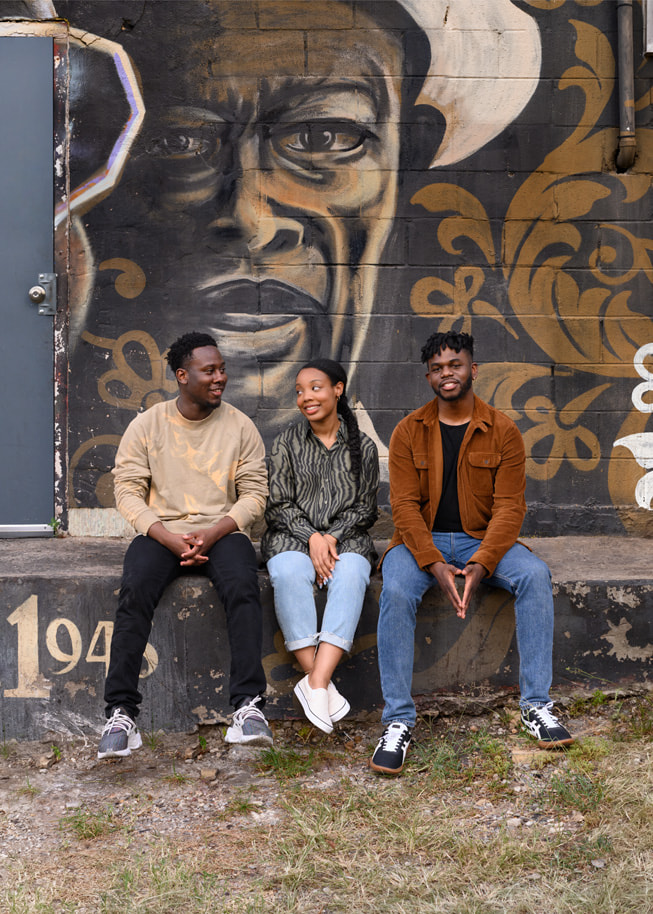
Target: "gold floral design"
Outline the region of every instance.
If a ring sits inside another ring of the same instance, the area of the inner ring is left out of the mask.
[[[642,275],[650,282],[653,239],[638,238],[621,226],[599,222],[600,247],[593,249],[585,261],[575,265],[583,277],[591,277],[596,283],[583,290],[572,274],[570,260],[583,252],[583,228],[596,203],[611,197],[611,209],[620,209],[641,199],[652,188],[649,176],[644,174],[620,175],[606,173],[607,158],[616,150],[617,128],[597,128],[598,119],[611,98],[615,83],[615,60],[608,38],[593,26],[572,19],[577,36],[575,48],[579,64],[566,70],[558,84],[561,91],[575,90],[584,93],[584,111],[574,132],[556,149],[548,155],[516,193],[507,212],[504,236],[504,275],[509,284],[509,301],[517,319],[552,361],[609,377],[628,376],[634,355],[643,342],[653,337],[653,320],[630,307],[633,290],[627,286]],[[619,262],[630,264],[626,270],[615,273],[611,267],[617,260],[617,250],[604,240],[619,235]],[[517,304],[526,301],[530,304],[527,315]],[[595,178],[585,176],[594,170]]]
[[[600,442],[595,433],[581,423],[583,412],[611,385],[603,384],[578,396],[560,409],[546,396],[535,396],[526,401],[523,413],[535,424],[522,435],[528,457],[526,462],[527,476],[539,480],[551,478],[556,475],[562,460],[567,459],[575,469],[588,472],[597,468],[601,455]],[[532,456],[539,444],[547,439],[551,441],[547,453],[536,458]],[[588,456],[580,456],[584,448]]]
[[[146,409],[155,403],[168,399],[167,395],[175,393],[177,389],[176,381],[166,378],[166,369],[165,352],[161,353],[152,337],[146,332],[133,330],[125,333],[115,340],[96,336],[86,331],[81,337],[90,344],[111,351],[115,367],[98,378],[98,392],[103,401],[113,406],[133,410]],[[135,344],[140,351],[144,351],[149,361],[149,377],[145,376],[134,369],[129,362],[130,357],[126,350],[134,351]],[[122,389],[126,389],[126,396],[121,393]]]
[[[606,200],[608,212],[625,213],[652,191],[649,163],[653,158],[653,130],[639,129],[637,169],[621,176],[610,170],[617,145],[617,128],[598,127],[599,119],[613,96],[616,77],[614,56],[608,37],[592,25],[572,18],[577,62],[563,73],[557,90],[582,94],[583,111],[570,135],[525,179],[509,203],[504,222],[500,254],[493,239],[490,220],[481,202],[465,189],[446,183],[428,185],[413,196],[412,203],[441,216],[436,235],[440,249],[467,262],[454,268],[452,281],[435,276],[421,278],[411,290],[411,308],[419,315],[439,318],[439,329],[472,329],[474,317],[491,318],[516,339],[515,320],[548,358],[560,378],[579,371],[612,379],[630,377],[634,353],[653,337],[653,318],[635,307],[642,302],[635,283],[653,283],[653,237],[639,237],[623,225],[592,218]],[[596,471],[601,457],[600,441],[582,414],[610,388],[610,382],[593,387],[561,406],[542,394],[527,395],[525,385],[547,376],[549,365],[499,364],[483,367],[477,383],[478,392],[524,425],[528,477],[539,480],[553,477],[566,460],[579,472]],[[509,312],[501,311],[490,299],[487,279],[500,268],[507,288]],[[566,0],[529,0],[532,7],[549,11],[563,6]],[[640,110],[650,102],[650,90],[635,105]],[[580,6],[597,5],[600,0],[585,0]],[[473,246],[478,254],[470,261],[468,250]],[[610,473],[611,493],[615,477]]]

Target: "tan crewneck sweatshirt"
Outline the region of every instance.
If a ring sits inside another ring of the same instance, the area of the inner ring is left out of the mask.
[[[116,504],[121,514],[139,533],[146,534],[152,524],[160,520],[170,532],[181,534],[211,526],[227,516],[233,519],[240,530],[248,535],[252,523],[263,514],[268,489],[264,444],[252,421],[243,413],[225,401],[204,420],[192,421],[181,416],[174,399],[155,405],[135,418],[126,429],[118,449],[114,470]]]

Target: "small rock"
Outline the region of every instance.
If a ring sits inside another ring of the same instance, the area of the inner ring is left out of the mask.
[[[205,767],[200,769],[200,779],[206,781],[210,781],[215,779],[218,773],[219,769],[216,767]]]
[[[600,869],[604,868],[606,864],[605,860],[601,859],[595,859],[591,861],[591,863],[595,868]]]
[[[506,823],[507,827],[512,828],[516,828],[521,827],[522,821],[520,817],[512,817],[508,819],[507,818]]]

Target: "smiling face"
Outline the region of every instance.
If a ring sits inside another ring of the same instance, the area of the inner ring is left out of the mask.
[[[186,418],[195,419],[204,418],[221,405],[223,392],[227,382],[227,375],[225,363],[219,350],[213,346],[204,346],[194,349],[184,367],[177,370],[176,375],[179,386],[179,409]]]
[[[318,422],[323,423],[336,416],[338,399],[343,394],[344,384],[339,381],[333,384],[327,374],[314,368],[310,367],[301,370],[298,374],[296,380],[296,402],[301,413],[312,423]]]
[[[206,3],[210,15],[202,36],[188,42],[183,69],[157,75],[156,92],[168,105],[148,110],[137,167],[146,172],[150,240],[159,250],[152,287],[183,289],[187,305],[178,321],[187,327],[189,314],[217,337],[225,357],[238,363],[239,377],[230,390],[237,405],[250,407],[262,394],[267,406],[279,406],[291,386],[296,364],[321,355],[338,359],[345,346],[353,363],[360,353],[375,295],[378,266],[396,207],[402,59],[396,39],[359,13],[360,29],[330,30],[324,26],[352,14],[348,4],[334,0],[317,0],[304,4],[243,2]],[[165,313],[167,334],[175,333],[175,314]],[[142,73],[147,106],[148,72]]]
[[[459,401],[471,396],[472,385],[477,376],[477,363],[473,362],[470,353],[464,349],[459,352],[448,348],[443,348],[440,352],[432,356],[427,363],[426,377],[436,396],[442,400],[450,402]]]

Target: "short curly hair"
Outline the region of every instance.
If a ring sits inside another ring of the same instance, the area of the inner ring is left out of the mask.
[[[169,365],[174,375],[178,369],[186,367],[195,349],[207,346],[211,346],[218,348],[216,340],[208,334],[200,332],[194,331],[185,334],[178,338],[170,347],[166,356]]]
[[[470,334],[463,332],[447,331],[449,332],[436,332],[431,335],[422,348],[421,353],[421,360],[425,364],[435,355],[441,353],[443,349],[450,349],[458,353],[464,350],[468,351],[473,362],[473,338]]]

